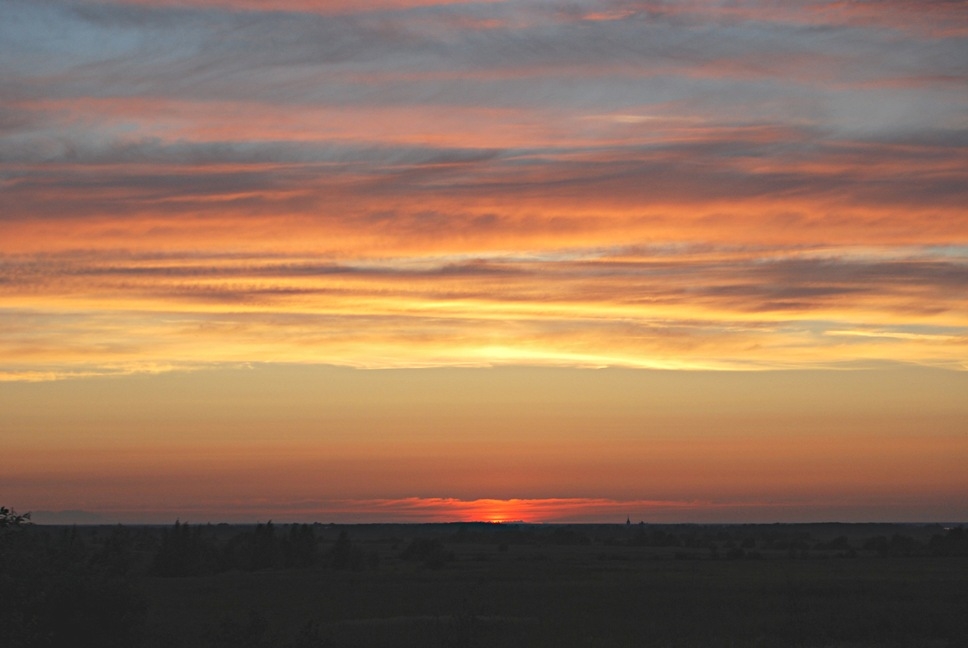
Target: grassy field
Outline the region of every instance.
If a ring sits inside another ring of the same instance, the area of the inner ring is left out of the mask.
[[[147,647],[272,646],[803,646],[968,646],[968,557],[940,556],[921,550],[937,528],[846,525],[715,527],[673,527],[656,534],[654,527],[587,526],[529,529],[447,525],[317,527],[318,565],[299,569],[234,570],[206,575],[175,578],[148,576],[141,580],[148,604],[144,636]],[[360,560],[347,569],[335,569],[329,559],[343,530]],[[870,539],[901,535],[914,541],[906,554],[877,549]]]

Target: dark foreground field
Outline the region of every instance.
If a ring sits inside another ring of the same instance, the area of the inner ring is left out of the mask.
[[[615,525],[552,526],[457,524],[449,525],[303,525],[136,527],[32,528],[33,545],[77,543],[76,560],[88,561],[76,574],[88,583],[52,576],[50,586],[74,592],[35,619],[58,626],[44,636],[25,626],[18,637],[10,633],[18,621],[3,611],[7,645],[76,645],[168,647],[528,646],[968,646],[968,549],[965,531],[934,526],[850,525],[633,526]],[[27,588],[21,593],[42,603],[45,595]],[[10,603],[10,576],[0,593]],[[85,601],[73,612],[69,596]]]

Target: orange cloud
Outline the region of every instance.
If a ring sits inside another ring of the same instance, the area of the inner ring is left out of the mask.
[[[725,369],[835,366],[891,360],[961,369],[968,363],[965,260],[968,243],[962,79],[951,39],[937,35],[964,12],[950,3],[934,4],[916,16],[912,3],[794,3],[788,5],[612,2],[559,6],[516,3],[186,2],[139,2],[141,10],[106,2],[95,10],[17,5],[19,28],[0,41],[10,52],[10,90],[0,101],[0,319],[0,376],[7,380],[132,373],[246,362],[300,362],[372,367],[521,364]],[[824,24],[830,33],[822,48],[801,27]],[[49,22],[75,37],[53,41]]]
[[[139,5],[158,8],[175,7],[183,7],[203,9],[214,8],[242,11],[290,11],[328,14],[333,13],[355,13],[382,10],[403,10],[412,8],[457,5],[474,2],[500,3],[508,0],[367,0],[363,2],[351,0],[115,0],[117,4]]]

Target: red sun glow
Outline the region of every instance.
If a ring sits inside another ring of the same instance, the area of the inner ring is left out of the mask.
[[[461,521],[480,521],[494,523],[519,522],[536,522],[527,501],[515,499],[506,500],[492,499],[483,499],[466,503],[466,508],[460,512]]]

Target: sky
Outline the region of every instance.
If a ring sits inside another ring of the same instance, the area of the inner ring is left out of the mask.
[[[460,0],[44,0],[0,0],[0,455],[0,503],[48,521],[419,521],[648,522],[899,521],[968,520],[968,220],[968,5],[959,1]]]

